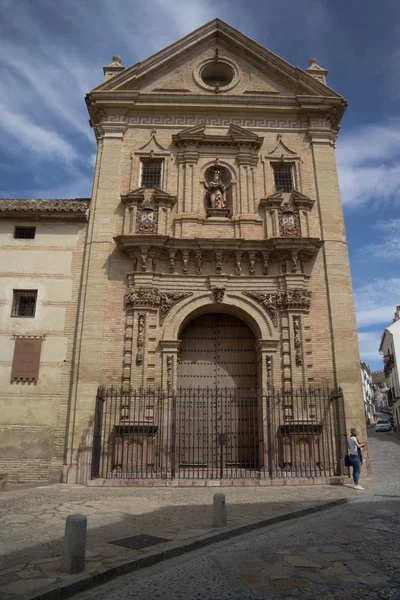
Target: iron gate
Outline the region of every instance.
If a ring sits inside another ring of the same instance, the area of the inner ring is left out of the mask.
[[[97,394],[94,428],[91,477],[95,478],[164,479],[231,479],[334,476],[343,474],[346,439],[343,396],[340,389],[295,389],[289,390],[273,389],[263,392],[253,389],[180,389],[173,393],[160,390],[128,390],[100,387]]]

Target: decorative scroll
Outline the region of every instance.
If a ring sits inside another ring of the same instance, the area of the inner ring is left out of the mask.
[[[294,341],[295,351],[295,360],[297,366],[301,366],[303,362],[302,357],[302,342],[301,337],[300,316],[293,316]]]
[[[157,289],[148,287],[130,288],[125,295],[125,301],[127,308],[146,307],[157,309],[159,309],[160,324],[162,324],[171,308],[178,302],[192,295],[192,292],[161,292]]]
[[[277,326],[277,312],[276,293],[265,293],[265,294],[257,292],[242,292],[246,295],[254,299],[263,305],[263,306],[267,311],[270,315],[275,326]]]
[[[145,320],[145,314],[139,314],[138,319],[138,328],[137,345],[136,364],[140,366],[143,362],[143,350],[144,342]]]
[[[222,303],[223,302],[226,289],[225,287],[213,287],[212,291],[215,302],[220,303]]]
[[[270,315],[275,326],[277,326],[277,311],[300,310],[309,310],[311,303],[311,292],[301,289],[295,288],[293,289],[270,293],[248,292],[243,292],[243,293],[259,302],[267,311]]]
[[[38,378],[40,361],[41,347],[43,337],[33,337],[17,336],[15,340],[14,354],[13,359],[11,377],[11,381],[22,381],[37,382]]]

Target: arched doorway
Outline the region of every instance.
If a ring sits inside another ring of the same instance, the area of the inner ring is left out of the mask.
[[[185,388],[211,388],[215,389],[228,388],[257,388],[257,367],[254,335],[246,323],[233,315],[221,313],[211,313],[199,316],[190,322],[184,329],[181,335],[181,347],[178,364],[178,387]]]
[[[191,475],[208,478],[243,477],[245,472],[259,468],[259,406],[257,392],[257,361],[255,347],[256,339],[248,325],[233,315],[221,313],[209,313],[197,317],[187,324],[181,334],[181,347],[178,359],[178,389],[176,399],[176,439],[177,461],[180,469],[189,470]]]

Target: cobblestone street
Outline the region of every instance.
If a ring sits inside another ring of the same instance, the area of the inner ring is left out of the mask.
[[[352,491],[355,499],[351,504],[322,513],[266,528],[231,541],[218,544],[204,550],[122,577],[90,592],[77,595],[75,600],[171,599],[243,600],[254,598],[289,598],[301,595],[303,600],[319,597],[324,599],[400,599],[400,440],[398,434],[376,433],[370,428],[369,447],[373,463],[374,477],[365,482],[365,492]]]
[[[7,490],[0,497],[0,543],[1,549],[0,598],[6,600],[37,594],[46,588],[77,577],[60,573],[59,568],[65,519],[68,514],[80,513],[88,516],[88,548],[85,575],[119,565],[149,551],[167,548],[168,543],[136,550],[108,543],[135,534],[152,534],[179,543],[209,535],[212,530],[212,496],[217,491],[226,493],[228,505],[228,526],[239,525],[344,498],[350,499],[350,504],[257,531],[160,564],[114,580],[107,584],[75,597],[80,600],[137,598],[236,599],[271,597],[286,598],[301,593],[303,597],[345,598],[351,586],[357,587],[351,598],[395,598],[400,595],[400,476],[400,435],[391,432],[376,434],[370,428],[369,449],[373,464],[374,477],[364,482],[366,491],[358,492],[350,486],[309,486],[266,488],[193,488],[187,489],[143,488],[92,488],[59,485]]]

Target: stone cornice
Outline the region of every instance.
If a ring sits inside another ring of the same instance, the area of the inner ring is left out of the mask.
[[[263,138],[244,128],[236,126],[231,123],[227,135],[206,134],[206,124],[204,124],[183,130],[177,134],[172,136],[174,144],[179,148],[185,149],[188,145],[197,147],[202,146],[230,146],[250,148],[257,151],[261,146],[263,142]]]
[[[148,196],[149,201],[153,202],[155,205],[168,206],[173,207],[177,201],[177,197],[168,193],[160,188],[155,187],[151,190],[143,187],[131,191],[125,195],[121,195],[121,199],[123,203],[128,204],[139,204],[144,201],[146,196]]]
[[[311,210],[316,200],[314,200],[294,189],[290,194],[286,194],[282,191],[275,192],[267,197],[260,200],[259,205],[268,208],[277,208],[287,202],[291,203],[293,206],[303,210]]]
[[[186,250],[190,252],[198,250],[203,252],[207,251],[236,252],[236,251],[259,252],[268,251],[269,253],[287,251],[294,251],[303,252],[309,255],[313,255],[317,253],[319,249],[323,245],[323,241],[317,238],[293,238],[277,237],[264,240],[227,239],[217,238],[172,238],[167,236],[151,235],[122,235],[114,237],[114,241],[121,250],[129,255],[135,250],[142,248],[152,248],[162,250],[171,251]]]
[[[87,221],[90,202],[90,198],[64,199],[14,199],[0,198],[0,219],[13,219],[34,220],[49,219],[83,221]]]

